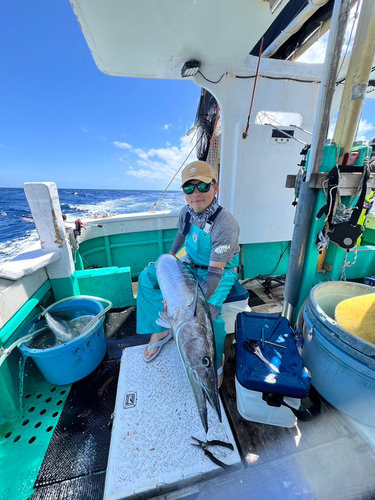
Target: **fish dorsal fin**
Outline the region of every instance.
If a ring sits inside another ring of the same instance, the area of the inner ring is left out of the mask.
[[[194,300],[193,299],[192,308],[193,316],[196,316],[196,312],[198,300],[198,294],[199,286],[198,279],[196,283],[196,284]]]
[[[196,284],[194,297],[191,303],[188,307],[188,309],[192,316],[195,317],[196,315],[197,305],[198,301],[198,297],[199,285],[198,281],[196,281]]]

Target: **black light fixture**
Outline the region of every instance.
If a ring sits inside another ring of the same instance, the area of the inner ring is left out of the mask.
[[[366,93],[370,93],[374,91],[375,89],[375,80],[369,80],[367,88]]]
[[[199,70],[203,62],[195,60],[191,60],[186,62],[185,62],[183,67],[181,71],[181,75],[182,77],[186,77],[195,76]]]

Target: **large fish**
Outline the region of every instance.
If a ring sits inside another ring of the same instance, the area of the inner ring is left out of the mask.
[[[44,315],[48,326],[58,340],[62,342],[67,342],[72,340],[72,335],[70,331],[66,321],[54,318],[51,314],[47,312]]]
[[[160,256],[156,263],[156,268],[159,285],[164,299],[167,304],[167,313],[159,313],[160,317],[157,321],[159,325],[172,330],[174,337],[194,394],[203,426],[207,434],[208,428],[206,398],[215,410],[221,422],[221,415],[216,366],[215,344],[212,323],[212,319],[220,310],[208,305],[204,293],[196,278],[180,260],[171,255],[164,254]]]
[[[68,321],[56,317],[47,312],[43,314],[46,320],[47,324],[49,328],[58,340],[63,343],[68,342],[74,338],[80,335],[84,329],[88,324],[94,317],[93,315],[83,315]]]

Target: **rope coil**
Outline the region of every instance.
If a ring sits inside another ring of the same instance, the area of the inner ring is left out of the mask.
[[[345,272],[347,268],[354,266],[357,260],[357,256],[358,250],[356,246],[354,249],[354,255],[353,262],[351,263],[347,261],[347,256],[348,252],[345,253],[345,255],[344,262],[342,267],[340,276],[339,281],[346,281],[346,276]]]

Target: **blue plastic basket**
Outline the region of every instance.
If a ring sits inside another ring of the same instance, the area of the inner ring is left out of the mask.
[[[106,343],[103,325],[104,315],[99,319],[84,334],[65,343],[54,347],[43,349],[33,349],[24,344],[20,344],[19,348],[23,354],[29,356],[33,359],[47,381],[55,385],[66,385],[80,380],[90,374],[98,366],[105,356],[106,350]],[[48,309],[50,313],[67,312],[74,318],[83,315],[92,315],[96,316],[104,310],[103,305],[97,300],[85,298],[74,298]],[[35,329],[39,317],[38,314],[21,333],[20,338]]]

